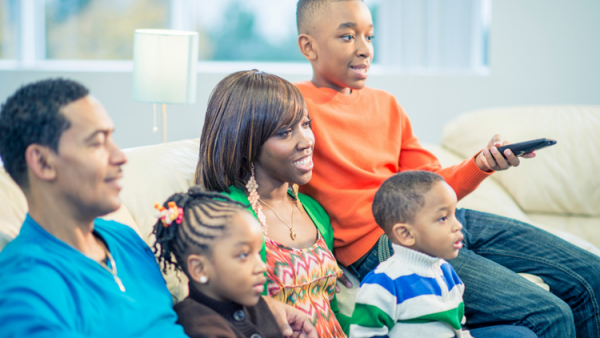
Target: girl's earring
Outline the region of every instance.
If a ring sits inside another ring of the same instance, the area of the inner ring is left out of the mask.
[[[202,276],[199,278],[199,282],[202,284],[206,284],[208,282],[208,278],[206,276]]]
[[[259,201],[260,197],[257,191],[258,185],[255,178],[254,164],[251,164],[251,176],[246,184],[246,188],[248,193],[248,198],[250,203],[253,210],[256,214],[260,223],[262,226],[263,234],[267,236],[268,228],[266,222],[266,218],[262,210],[262,206]]]

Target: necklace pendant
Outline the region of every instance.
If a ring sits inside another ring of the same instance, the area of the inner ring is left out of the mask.
[[[114,278],[117,285],[118,285],[121,292],[125,292],[126,290],[120,278],[115,275]]]
[[[294,240],[295,240],[296,236],[296,233],[293,231],[291,231],[290,234],[291,239]]]

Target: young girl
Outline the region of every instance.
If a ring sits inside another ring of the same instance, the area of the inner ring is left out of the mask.
[[[266,295],[303,311],[315,327],[319,337],[345,338],[349,325],[349,319],[338,311],[335,295],[336,282],[342,273],[331,251],[333,247],[333,233],[328,215],[318,203],[308,196],[298,193],[298,185],[306,184],[311,178],[313,165],[312,156],[315,143],[308,112],[301,94],[295,86],[280,77],[255,70],[232,73],[224,78],[214,89],[209,101],[201,138],[199,158],[196,174],[196,183],[208,190],[218,191],[245,205],[250,205],[249,210],[260,222],[264,236],[264,260],[267,264],[267,276]]]
[[[154,250],[164,271],[171,266],[184,272],[189,278],[189,296],[174,307],[179,317],[178,323],[182,325],[187,335],[191,337],[247,337],[256,338],[283,337],[274,317],[261,295],[264,288],[266,267],[261,258],[262,236],[261,226],[252,215],[245,210],[243,205],[230,199],[222,194],[206,192],[196,185],[186,193],[177,193],[170,197],[162,206],[156,205],[160,213],[160,220],[155,224],[153,233],[156,237]]]

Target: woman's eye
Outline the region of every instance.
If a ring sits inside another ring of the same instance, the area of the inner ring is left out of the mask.
[[[283,131],[279,133],[278,132],[278,136],[282,137],[286,137],[292,132],[291,129],[289,129],[284,131]]]
[[[370,41],[371,41],[376,38],[375,37],[374,35],[369,35],[371,36],[367,36],[367,40]]]
[[[238,256],[243,259],[247,258],[249,254],[246,252],[243,253]]]
[[[445,216],[439,219],[440,222],[445,222],[447,220],[447,216]]]
[[[302,126],[307,127],[311,127],[312,125],[312,119],[310,119],[302,124],[304,125]]]

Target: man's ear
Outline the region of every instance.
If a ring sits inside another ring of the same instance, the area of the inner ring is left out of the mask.
[[[300,34],[298,38],[298,44],[300,51],[307,60],[312,61],[317,60],[317,53],[315,41],[313,37],[307,34]]]
[[[190,254],[187,259],[187,268],[190,278],[198,283],[205,284],[210,278],[210,265],[209,265],[206,257],[200,255],[194,254]]]
[[[414,232],[411,225],[406,223],[398,223],[393,225],[392,230],[392,235],[395,238],[396,242],[405,247],[412,247],[416,243],[416,239],[414,236]]]
[[[29,169],[33,174],[41,180],[50,181],[56,178],[57,174],[55,164],[56,155],[49,147],[36,144],[30,144],[25,151],[25,159]]]

